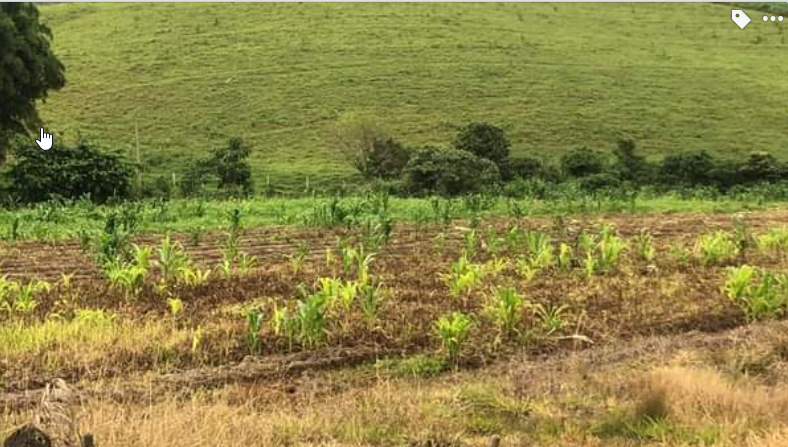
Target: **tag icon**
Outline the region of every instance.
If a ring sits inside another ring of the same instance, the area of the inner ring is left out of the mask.
[[[744,29],[752,20],[741,10],[732,10],[732,20],[741,28],[739,29]]]

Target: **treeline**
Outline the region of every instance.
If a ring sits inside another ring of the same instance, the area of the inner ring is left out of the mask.
[[[511,144],[503,129],[489,123],[475,122],[462,126],[447,148],[428,146],[408,149],[367,120],[339,126],[338,138],[343,154],[364,177],[392,193],[411,195],[425,195],[432,194],[453,195],[491,191],[517,195],[518,191],[535,182],[545,186],[572,183],[582,191],[597,192],[601,190],[632,189],[648,186],[666,191],[679,189],[702,188],[724,193],[733,188],[788,181],[788,165],[767,152],[751,152],[746,159],[736,161],[717,158],[704,151],[690,151],[667,155],[659,162],[651,162],[638,152],[635,139],[620,139],[608,152],[584,148],[569,150],[554,163],[533,157],[515,157],[510,154]]]
[[[609,152],[584,148],[569,150],[553,163],[540,158],[512,156],[510,142],[503,129],[489,123],[473,122],[462,126],[446,147],[429,146],[407,147],[393,137],[374,121],[366,118],[346,117],[337,121],[330,144],[365,180],[360,187],[405,196],[445,195],[451,196],[484,192],[514,196],[544,196],[552,189],[571,188],[593,194],[608,191],[635,191],[645,187],[663,191],[697,189],[721,193],[757,185],[778,185],[777,191],[788,191],[788,165],[766,152],[752,152],[746,159],[737,161],[717,158],[704,151],[690,151],[671,154],[658,161],[649,161],[639,152],[633,139],[620,139]],[[173,175],[150,178],[143,175],[145,169],[119,152],[105,150],[83,139],[71,145],[60,143],[48,151],[42,151],[26,142],[19,142],[12,147],[10,162],[0,177],[0,206],[40,202],[58,198],[71,199],[86,197],[100,203],[133,199],[206,196],[221,197],[251,196],[255,191],[249,159],[252,149],[239,138],[231,138],[225,146],[212,150],[208,156],[191,164],[183,175]]]

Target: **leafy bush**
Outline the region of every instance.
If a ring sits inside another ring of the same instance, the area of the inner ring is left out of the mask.
[[[599,174],[603,172],[607,169],[607,161],[606,157],[603,153],[585,148],[572,150],[562,155],[560,162],[562,172],[566,175],[573,177],[583,177],[594,174]]]
[[[249,195],[253,192],[253,183],[251,177],[251,168],[248,161],[251,151],[241,138],[236,138],[229,139],[227,147],[213,150],[209,158],[197,161],[186,173],[181,183],[181,190],[184,195],[193,195],[201,192],[210,178],[215,178],[217,188],[232,196]]]
[[[498,184],[501,178],[499,170],[493,162],[476,156],[468,152],[453,149],[443,150],[428,146],[413,151],[410,159],[404,170],[404,179],[407,190],[413,193],[421,194],[426,193],[436,193],[444,195],[454,195],[468,193],[480,192],[486,188]]]
[[[681,185],[685,186],[706,185],[711,185],[715,183],[715,177],[719,177],[715,172],[717,164],[711,155],[704,151],[693,151],[668,155],[663,160],[659,169],[659,178],[660,182],[670,185]]]
[[[71,148],[59,142],[48,151],[43,151],[28,142],[18,142],[14,148],[14,161],[8,174],[10,180],[12,192],[20,201],[27,203],[41,202],[56,197],[72,199],[87,197],[94,201],[102,203],[115,198],[127,198],[130,194],[133,171],[132,166],[119,152],[102,151],[96,146],[83,139]]]
[[[509,165],[510,177],[517,179],[527,179],[537,177],[545,177],[545,167],[543,162],[538,159],[530,157],[520,157],[511,159]]]
[[[400,176],[408,162],[410,157],[410,152],[402,145],[394,139],[389,137],[385,139],[375,139],[372,145],[372,149],[368,156],[366,164],[368,176],[383,179],[394,179]]]
[[[785,167],[772,155],[766,152],[758,151],[750,153],[747,159],[739,166],[738,171],[741,181],[746,183],[767,182],[780,180],[785,175]]]
[[[636,153],[637,146],[635,141],[630,138],[618,139],[614,153],[616,160],[615,165],[615,169],[621,178],[627,181],[640,184],[646,183],[650,180],[651,172],[651,167],[643,156]]]
[[[578,186],[585,191],[592,192],[609,189],[613,189],[622,185],[620,179],[611,173],[604,172],[600,173],[590,174],[583,177],[578,180]]]
[[[502,129],[489,123],[481,122],[471,122],[460,128],[458,133],[453,142],[453,147],[458,150],[469,152],[480,158],[489,160],[496,164],[505,179],[509,179],[509,165],[510,143]]]

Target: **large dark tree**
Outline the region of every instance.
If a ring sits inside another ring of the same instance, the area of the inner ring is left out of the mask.
[[[478,157],[488,159],[497,165],[504,179],[509,179],[509,167],[510,143],[503,129],[491,124],[483,122],[471,122],[460,128],[453,142],[454,149],[470,152]]]
[[[0,164],[5,158],[9,142],[13,135],[32,131],[37,132],[40,122],[36,107],[36,101],[45,99],[50,90],[61,88],[65,83],[64,68],[51,49],[50,42],[52,35],[48,27],[40,23],[38,10],[34,3],[0,3]]]

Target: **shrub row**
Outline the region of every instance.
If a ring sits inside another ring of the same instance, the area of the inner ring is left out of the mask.
[[[473,122],[461,127],[447,149],[430,146],[407,148],[370,120],[345,119],[336,131],[335,140],[338,150],[368,182],[391,193],[416,196],[437,194],[446,196],[492,191],[529,194],[538,196],[555,184],[570,183],[587,192],[616,189],[634,190],[643,187],[671,190],[697,189],[723,192],[755,187],[755,185],[788,181],[788,166],[769,153],[753,152],[743,161],[719,159],[704,151],[688,151],[668,155],[658,162],[649,161],[638,153],[634,139],[621,139],[611,153],[581,147],[564,153],[555,164],[531,157],[511,157],[509,141],[503,129],[488,123]],[[207,158],[194,162],[178,180],[161,177],[149,184],[142,180],[143,168],[128,161],[121,153],[103,150],[82,139],[71,147],[60,143],[45,153],[22,141],[14,147],[12,162],[0,180],[0,203],[34,203],[57,197],[72,199],[87,196],[98,203],[116,199],[173,196],[176,186],[182,196],[213,194],[223,196],[249,195],[253,193],[251,170],[248,161],[250,149],[240,138],[232,138],[226,147],[213,150]]]

